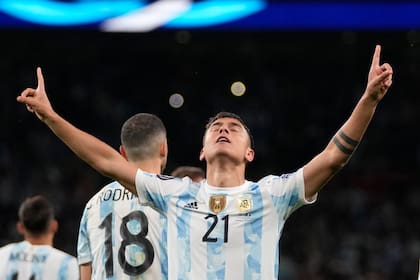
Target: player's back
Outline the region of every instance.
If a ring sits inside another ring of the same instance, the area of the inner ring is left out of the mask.
[[[21,241],[23,242],[13,243],[0,248],[0,279],[11,280],[29,279],[32,280],[42,280],[46,279],[50,280],[74,280],[79,279],[79,270],[77,264],[76,258],[66,253],[48,245],[33,245],[27,241]]]
[[[167,269],[166,244],[166,218],[148,206],[140,205],[137,197],[116,182],[112,182],[95,194],[86,205],[80,225],[78,243],[78,258],[79,264],[92,262],[92,279],[167,279]]]

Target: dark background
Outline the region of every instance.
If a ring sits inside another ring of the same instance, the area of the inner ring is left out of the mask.
[[[280,174],[296,170],[321,151],[349,115],[364,90],[375,44],[382,44],[382,61],[390,63],[394,69],[394,83],[381,104],[361,144],[349,164],[321,191],[317,203],[298,210],[286,223],[281,241],[281,273],[285,279],[417,279],[420,253],[420,140],[418,135],[420,116],[420,33],[416,31],[301,32],[271,31],[236,32],[220,31],[160,31],[144,34],[108,34],[84,30],[1,30],[0,35],[0,90],[2,98],[0,110],[0,209],[1,217],[0,246],[20,239],[15,229],[18,205],[26,196],[41,193],[53,201],[60,227],[54,243],[57,247],[75,255],[78,227],[84,205],[91,196],[110,180],[101,176],[79,159],[43,124],[14,99],[24,88],[36,86],[35,66],[43,67],[47,92],[56,111],[78,127],[100,138],[117,149],[119,145],[119,130],[125,119],[138,112],[150,112],[159,115],[167,126],[170,152],[166,173],[170,173],[178,165],[203,165],[198,160],[204,126],[209,117],[222,110],[235,112],[245,119],[253,132],[256,144],[256,160],[248,167],[246,179],[255,180],[269,174]],[[229,93],[230,84],[238,79],[248,86],[245,95],[237,98]],[[176,110],[168,105],[168,99],[172,93],[183,93],[185,100],[184,106]]]

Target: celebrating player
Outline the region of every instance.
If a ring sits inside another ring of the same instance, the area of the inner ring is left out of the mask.
[[[251,133],[240,117],[234,114],[222,112],[210,119],[206,127],[200,158],[206,161],[206,179],[197,184],[188,179],[171,178],[150,174],[130,164],[114,149],[96,138],[78,129],[58,115],[52,108],[45,91],[41,69],[37,69],[38,85],[36,89],[29,88],[23,91],[17,101],[26,104],[29,111],[33,112],[67,145],[81,158],[101,173],[118,181],[127,188],[138,195],[140,201],[149,203],[168,217],[168,246],[169,278],[186,279],[277,279],[278,271],[278,243],[285,222],[292,212],[303,205],[314,202],[319,191],[349,160],[360,142],[379,104],[391,85],[393,72],[390,64],[380,64],[380,46],[376,46],[369,73],[366,89],[347,120],[321,152],[302,167],[292,173],[279,176],[269,175],[256,182],[250,182],[245,179],[246,164],[254,159]]]

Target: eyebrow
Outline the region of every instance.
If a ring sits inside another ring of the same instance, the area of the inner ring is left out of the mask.
[[[244,129],[243,125],[239,122],[233,121],[231,121],[227,123],[228,126],[241,127],[239,128]],[[219,126],[223,125],[221,121],[214,121],[216,122],[212,123],[210,127]]]
[[[233,122],[231,122],[227,125],[231,126],[240,127],[238,128],[244,129],[243,125],[239,124],[241,123]]]

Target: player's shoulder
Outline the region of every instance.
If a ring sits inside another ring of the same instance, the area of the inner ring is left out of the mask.
[[[51,265],[57,265],[61,267],[66,269],[69,273],[73,273],[78,272],[79,269],[77,259],[76,257],[64,251],[54,247],[50,247],[50,252],[48,255],[48,263]]]
[[[138,173],[145,177],[164,182],[181,182],[183,178],[176,177],[171,175],[159,174],[152,173],[139,169]]]
[[[71,261],[77,261],[76,257],[58,248],[52,247],[50,249],[53,253],[55,256],[55,258],[60,257],[62,259],[68,260]]]
[[[110,183],[105,186],[94,195],[86,204],[84,209],[83,214],[82,220],[87,220],[98,216],[100,212],[105,211],[105,212],[116,211],[122,213],[128,210],[138,208],[139,201],[137,196],[124,187],[118,182],[115,181]]]
[[[281,177],[279,175],[269,174],[271,175],[267,175],[261,178],[256,182],[257,184],[262,186],[263,185],[272,184],[270,183],[274,182],[272,181],[277,179]]]
[[[2,276],[3,275],[2,272],[4,273],[1,268],[2,267],[7,263],[10,257],[12,252],[15,245],[15,243],[8,243],[10,244],[6,244],[1,247],[0,248],[0,278],[3,279]]]
[[[13,242],[6,244],[2,247],[0,247],[0,249],[10,249],[18,247],[23,248],[27,248],[31,246],[31,245],[28,241],[24,240],[16,242]]]
[[[122,192],[126,191],[128,192],[121,184],[116,181],[114,181],[104,186],[97,192],[92,196],[86,204],[86,208],[88,208],[89,209],[91,205],[96,203],[99,201],[108,193],[108,196],[113,195],[111,194],[117,190],[122,193]]]
[[[0,255],[4,254],[12,250],[12,248],[16,247],[19,243],[15,242],[11,243],[5,244],[0,247]]]
[[[0,246],[0,251],[5,250],[8,248],[11,248],[9,247],[13,246],[14,243],[7,243],[9,244],[4,244]]]
[[[205,182],[204,178],[201,182],[194,182],[190,177],[186,176],[181,178],[182,177],[178,177],[167,175],[161,175],[159,174],[155,175],[158,180],[165,182],[165,184],[173,185],[178,187],[185,188],[198,188],[205,183]]]
[[[290,179],[295,177],[295,176],[299,175],[299,171],[302,169],[299,169],[299,170],[291,172],[283,173],[279,175],[275,175],[273,174],[267,175],[259,180],[258,181],[257,183],[262,186],[265,185],[270,185],[274,183],[279,183],[284,182]]]
[[[120,183],[116,181],[112,181],[101,188],[92,198],[93,199],[99,196],[103,195],[103,193],[107,191],[111,191],[117,189],[124,189],[124,188]]]

